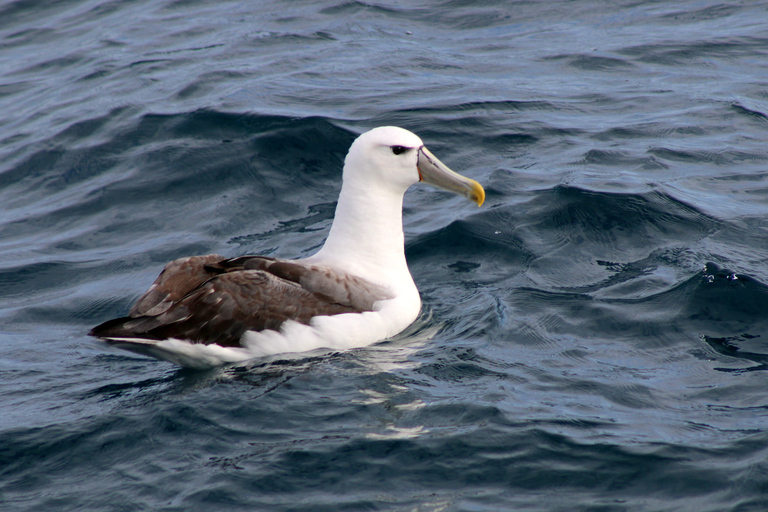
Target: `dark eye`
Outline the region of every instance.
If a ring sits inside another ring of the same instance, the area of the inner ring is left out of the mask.
[[[392,151],[395,155],[399,155],[409,150],[410,148],[402,146],[391,146]]]

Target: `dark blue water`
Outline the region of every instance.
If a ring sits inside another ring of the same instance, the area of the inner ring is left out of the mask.
[[[768,509],[768,220],[768,6],[766,2],[667,1],[645,2],[297,1],[270,2],[17,0],[0,2],[0,502],[3,510],[147,510],[640,511],[760,511]],[[356,134],[384,123],[399,125],[418,133],[441,161],[486,185],[488,200],[480,210],[455,195],[417,186],[405,197],[406,254],[425,305],[419,322],[396,340],[349,352],[290,355],[200,374],[114,349],[84,335],[93,325],[125,313],[169,259],[194,254],[306,256],[322,244],[334,210],[344,155]]]

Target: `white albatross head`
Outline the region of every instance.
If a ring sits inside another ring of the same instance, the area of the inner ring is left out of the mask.
[[[398,127],[386,126],[373,129],[359,136],[353,143],[345,160],[344,177],[345,187],[354,187],[358,183],[362,186],[370,186],[373,182],[381,190],[389,190],[395,194],[401,195],[412,185],[421,181],[464,196],[481,206],[485,197],[485,191],[478,182],[454,172],[434,156],[424,145],[421,139],[410,131]]]
[[[404,252],[404,237],[402,219],[403,200],[406,190],[412,185],[422,181],[464,196],[482,206],[485,196],[484,190],[478,182],[455,173],[428,151],[419,137],[407,130],[396,127],[379,127],[360,135],[353,143],[345,159],[342,186],[332,225],[323,247],[307,260],[347,272],[383,286],[397,293],[413,294],[418,303],[418,293],[408,270]]]

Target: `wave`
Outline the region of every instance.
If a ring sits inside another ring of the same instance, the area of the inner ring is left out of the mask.
[[[726,339],[726,344],[738,344],[750,340],[751,352],[767,351],[760,340],[768,339],[768,286],[757,277],[723,268],[711,261],[713,250],[742,236],[742,242],[759,243],[744,236],[742,223],[719,220],[666,193],[651,191],[640,194],[607,193],[570,186],[559,186],[530,193],[516,204],[501,206],[457,220],[443,228],[416,236],[406,247],[416,280],[429,283],[423,288],[428,304],[434,303],[440,313],[457,319],[449,323],[455,336],[507,338],[520,328],[519,319],[527,319],[544,339],[562,335],[622,340],[637,344],[672,344],[701,337]],[[455,286],[465,283],[468,288],[457,298]],[[452,297],[445,294],[443,289],[452,289]]]

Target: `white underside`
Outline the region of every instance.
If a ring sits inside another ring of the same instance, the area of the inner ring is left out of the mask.
[[[279,330],[247,331],[241,340],[241,347],[224,347],[214,344],[201,344],[172,338],[160,341],[141,339],[111,339],[119,345],[122,340],[128,345],[123,347],[189,368],[206,369],[272,355],[295,352],[306,352],[322,348],[341,350],[363,347],[394,336],[413,323],[420,311],[420,299],[415,287],[395,298],[374,304],[375,311],[314,317],[308,326],[294,321],[287,321]]]

